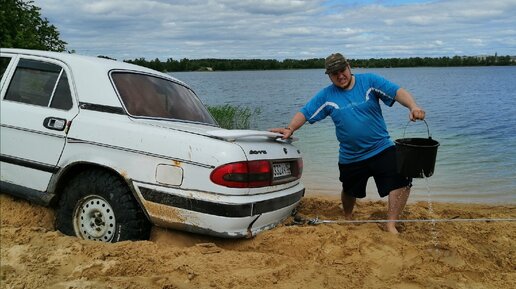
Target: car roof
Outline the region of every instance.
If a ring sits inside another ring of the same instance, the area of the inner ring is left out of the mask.
[[[150,74],[177,82],[189,88],[189,86],[173,77],[167,74],[156,71],[151,69],[136,65],[119,61],[104,58],[80,55],[71,53],[11,48],[1,48],[1,53],[22,55],[28,57],[33,57],[51,59],[65,64],[69,69],[74,81],[73,82],[80,102],[84,102],[119,107],[121,107],[121,103],[116,95],[108,75],[111,71],[115,70],[130,71]]]

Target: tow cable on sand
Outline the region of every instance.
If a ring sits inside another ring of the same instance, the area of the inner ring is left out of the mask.
[[[331,224],[348,224],[371,223],[385,223],[389,222],[404,223],[417,223],[458,222],[512,222],[516,221],[516,218],[486,218],[464,219],[460,218],[457,216],[452,218],[444,219],[419,219],[385,220],[333,220],[319,219],[318,217],[312,218],[307,218],[297,215],[294,218],[293,224],[300,225],[306,224],[310,225]]]

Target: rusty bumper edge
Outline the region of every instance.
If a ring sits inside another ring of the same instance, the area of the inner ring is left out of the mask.
[[[248,217],[278,210],[291,205],[299,201],[304,196],[305,190],[304,188],[299,191],[289,195],[267,200],[251,203],[235,204],[219,203],[173,195],[157,190],[141,187],[139,187],[140,192],[145,200],[169,206],[212,215],[227,217]]]

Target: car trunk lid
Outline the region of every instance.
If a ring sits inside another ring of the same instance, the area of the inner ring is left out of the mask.
[[[269,185],[278,185],[298,180],[301,176],[303,166],[301,152],[291,143],[298,139],[290,138],[284,141],[281,134],[266,131],[248,130],[215,130],[207,131],[206,134],[214,137],[223,139],[234,143],[242,148],[249,162],[254,162],[265,161],[269,162],[272,176],[272,181]]]

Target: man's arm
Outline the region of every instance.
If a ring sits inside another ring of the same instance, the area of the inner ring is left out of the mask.
[[[418,120],[416,119],[423,120],[425,117],[425,111],[419,107],[417,105],[412,96],[409,92],[402,88],[399,88],[396,93],[395,100],[410,110],[409,118],[413,121]]]
[[[297,112],[292,119],[287,127],[283,128],[273,128],[269,131],[274,132],[283,134],[283,139],[287,139],[288,138],[298,129],[303,126],[306,121],[305,117],[301,112]]]

